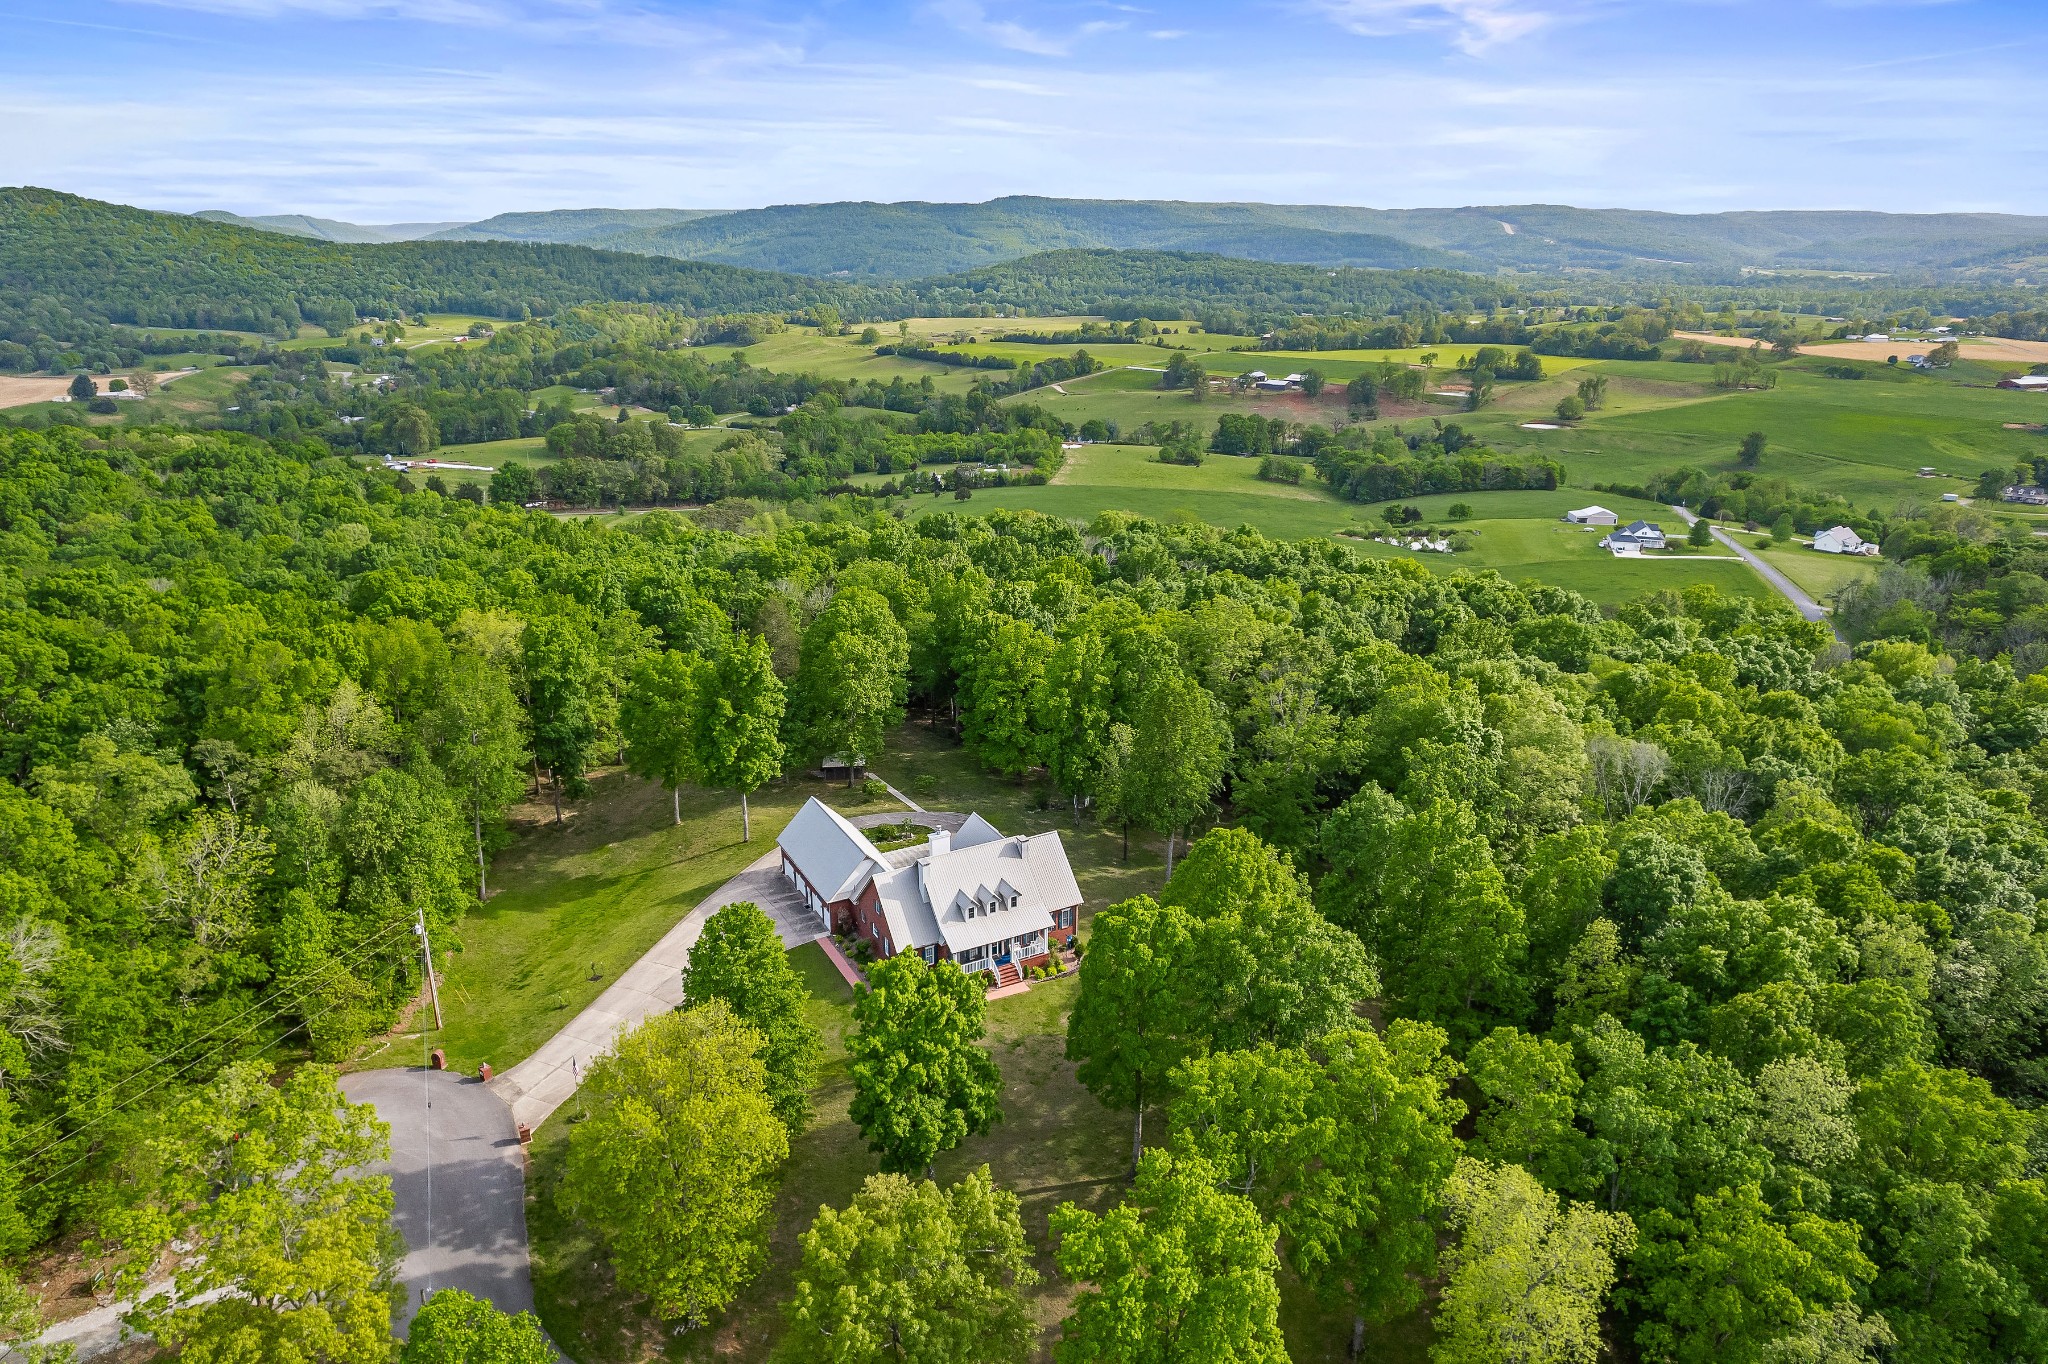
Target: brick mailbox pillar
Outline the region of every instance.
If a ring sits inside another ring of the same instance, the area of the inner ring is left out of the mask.
[[[437,1071],[446,1070],[446,1059],[444,1050],[440,1048],[434,1048],[430,1054],[430,1068]]]
[[[493,1071],[491,1066],[487,1063],[482,1063],[479,1067],[478,1075],[481,1080],[487,1082],[493,1078]]]

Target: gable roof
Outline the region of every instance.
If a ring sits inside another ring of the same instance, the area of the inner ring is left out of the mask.
[[[971,813],[963,824],[952,836],[951,845],[954,849],[966,849],[999,840],[1003,837],[996,828],[977,813]]]
[[[777,839],[778,846],[828,902],[852,898],[871,874],[887,867],[882,855],[859,829],[814,796],[809,798]]]

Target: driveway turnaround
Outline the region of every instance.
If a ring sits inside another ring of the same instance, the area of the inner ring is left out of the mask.
[[[390,1175],[394,1196],[394,1222],[408,1249],[399,1271],[407,1299],[394,1318],[393,1330],[402,1336],[425,1297],[442,1288],[459,1288],[511,1314],[534,1309],[525,1214],[525,1154],[517,1139],[510,1110],[485,1084],[452,1072],[416,1068],[369,1071],[342,1076],[342,1088],[352,1101],[372,1103],[391,1130],[392,1158],[378,1171]]]

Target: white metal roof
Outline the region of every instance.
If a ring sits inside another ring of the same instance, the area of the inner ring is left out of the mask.
[[[858,828],[815,797],[809,799],[777,838],[778,846],[828,902],[852,898],[872,873],[886,866],[882,855]]]
[[[1003,837],[995,827],[977,813],[971,813],[961,827],[952,835],[952,848],[964,849],[999,840]]]

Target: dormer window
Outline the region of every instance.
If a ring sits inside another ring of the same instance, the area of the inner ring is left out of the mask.
[[[1010,898],[1010,907],[1014,909],[1019,906],[1020,896],[1014,893]]]

